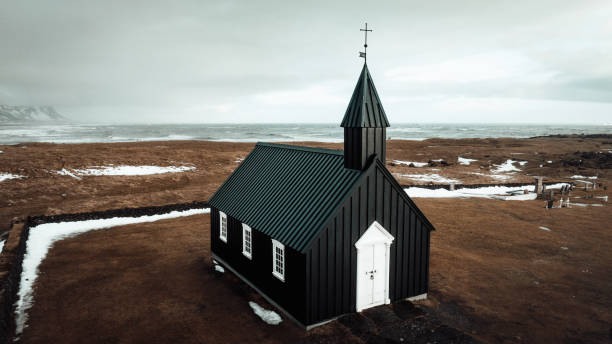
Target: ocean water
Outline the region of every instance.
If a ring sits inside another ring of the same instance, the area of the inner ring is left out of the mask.
[[[341,142],[343,138],[343,129],[337,124],[162,124],[140,125],[62,124],[40,124],[0,123],[0,144],[12,144],[29,142],[78,143],[105,142],[125,142],[179,140],[202,140],[248,142],[265,141],[269,142],[306,141]],[[429,138],[472,138],[505,137],[522,138],[547,135],[564,134],[612,134],[612,125],[540,125],[518,124],[405,124],[393,124],[387,131],[387,139],[423,140]]]

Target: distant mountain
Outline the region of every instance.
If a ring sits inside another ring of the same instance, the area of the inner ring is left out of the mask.
[[[61,115],[51,106],[41,106],[37,107],[31,106],[18,106],[0,105],[0,122],[30,122],[35,121],[50,122],[67,121],[68,119]]]

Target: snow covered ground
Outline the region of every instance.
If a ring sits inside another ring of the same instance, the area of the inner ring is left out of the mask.
[[[170,173],[175,173],[195,170],[196,166],[145,166],[147,165],[139,166],[133,166],[123,165],[115,166],[109,165],[111,166],[95,166],[85,169],[71,169],[73,170],[63,169],[56,172],[57,174],[70,176],[79,180],[79,176],[131,176],[148,175]]]
[[[487,174],[479,172],[469,172],[467,173],[471,174],[488,177],[498,180],[502,181],[507,180],[513,177],[513,175],[497,174]]]
[[[270,325],[277,325],[281,323],[282,319],[280,315],[273,311],[264,309],[264,308],[260,306],[256,303],[252,301],[249,301],[249,306],[253,309],[254,313],[258,316],[265,322]]]
[[[521,166],[527,165],[528,161],[520,161],[509,159],[503,163],[499,165],[493,165],[496,167],[490,171],[494,174],[489,175],[489,177],[502,181],[507,180],[513,178],[515,173],[522,170],[514,165],[518,163]]]
[[[419,162],[407,161],[393,160],[393,163],[400,165],[408,165],[408,166],[412,164],[415,167],[423,167],[428,165],[428,163],[426,162]]]
[[[427,182],[450,183],[461,183],[461,181],[456,179],[448,178],[441,176],[438,174],[400,174],[399,176],[418,181]]]
[[[422,188],[416,187],[406,188],[405,191],[410,197],[421,198],[468,198],[475,197],[496,199],[505,200],[534,200],[538,196],[533,192],[534,186],[532,185],[525,185],[514,187],[502,186],[495,186],[475,188],[463,188],[452,191],[443,188],[433,189]],[[547,185],[547,189],[557,189],[570,184],[562,183]],[[529,193],[525,194],[523,190],[529,190]]]
[[[578,175],[574,175],[569,178],[574,179],[590,179],[594,180],[599,178],[596,176],[586,176]]]
[[[8,173],[4,173],[0,172],[0,182],[7,180],[21,178],[25,178],[25,176],[17,175]]]
[[[210,209],[193,209],[184,211],[175,211],[164,214],[136,217],[119,217],[103,219],[70,222],[50,223],[43,224],[30,228],[29,236],[26,245],[26,251],[22,265],[23,265],[16,307],[16,333],[19,334],[23,331],[27,321],[27,310],[33,305],[33,299],[32,288],[37,278],[39,265],[46,256],[51,246],[57,241],[74,236],[88,231],[139,223],[152,222],[160,220],[200,214],[209,213]]]
[[[459,156],[458,157],[458,163],[462,165],[470,165],[472,161],[473,162],[478,161],[475,159],[463,158]]]
[[[509,159],[508,160],[500,165],[494,165],[496,168],[492,170],[492,172],[497,173],[509,172],[513,172],[520,171],[520,169],[514,166],[514,163],[518,163],[522,165],[527,162],[523,163],[515,160]]]
[[[593,207],[602,207],[603,205],[604,204],[594,203],[589,203],[591,204],[583,203],[570,203],[571,206],[586,207],[592,206]]]

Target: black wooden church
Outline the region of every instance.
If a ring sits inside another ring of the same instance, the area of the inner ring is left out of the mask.
[[[430,236],[433,226],[403,190],[385,166],[386,130],[389,123],[365,62],[341,125],[344,129],[344,151],[267,143],[259,143],[211,198],[211,243],[213,258],[244,280],[284,313],[307,329],[343,314],[408,298],[417,299],[427,297]]]

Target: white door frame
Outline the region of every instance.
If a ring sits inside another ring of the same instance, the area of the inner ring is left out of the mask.
[[[381,225],[375,220],[355,244],[357,250],[356,283],[356,311],[359,312],[367,308],[390,303],[389,294],[389,281],[390,259],[390,246],[394,239],[394,237]],[[383,276],[385,285],[384,288],[384,301],[372,304],[360,304],[359,296],[360,288],[364,287],[360,285],[360,280],[359,276],[361,267],[359,257],[360,251],[367,247],[371,247],[376,244],[384,244],[386,249],[385,252],[385,263],[384,276]]]

